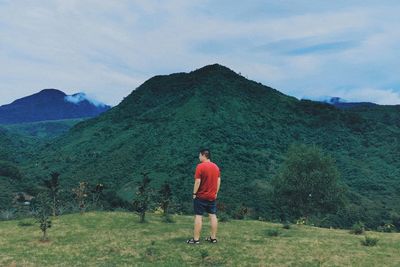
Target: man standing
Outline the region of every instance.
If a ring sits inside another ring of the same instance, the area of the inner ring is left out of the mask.
[[[197,165],[194,178],[195,178],[193,193],[193,200],[195,216],[194,229],[194,237],[186,241],[189,244],[200,244],[200,235],[202,224],[202,215],[206,211],[209,215],[211,226],[211,235],[205,239],[207,241],[213,243],[217,242],[216,236],[218,223],[216,215],[217,208],[216,207],[216,202],[217,196],[220,186],[220,171],[217,165],[211,161],[211,154],[209,149],[204,149],[200,151],[199,156],[200,163]]]

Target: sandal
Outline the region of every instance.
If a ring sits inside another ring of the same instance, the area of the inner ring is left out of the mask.
[[[200,240],[194,240],[194,238],[192,238],[188,240],[185,242],[188,244],[200,244]]]
[[[217,243],[217,239],[213,239],[210,237],[208,237],[204,240],[209,242],[212,243]]]

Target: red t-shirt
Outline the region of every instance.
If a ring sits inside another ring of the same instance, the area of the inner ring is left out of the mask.
[[[196,197],[200,199],[212,201],[216,199],[216,196],[218,184],[218,179],[220,176],[220,171],[218,167],[215,163],[211,162],[202,162],[197,165],[195,173],[195,179],[201,179],[200,185],[196,195]]]

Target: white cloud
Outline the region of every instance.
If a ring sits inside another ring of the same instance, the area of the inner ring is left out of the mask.
[[[69,94],[84,91],[102,102],[115,105],[143,82],[154,75],[193,70],[204,65],[218,62],[244,74],[250,78],[272,86],[288,94],[313,96],[312,88],[326,88],[327,95],[337,95],[340,87],[354,88],[355,92],[367,90],[363,88],[391,88],[394,93],[400,91],[400,80],[398,71],[400,64],[397,60],[400,47],[399,22],[395,20],[400,9],[397,2],[356,1],[351,5],[346,0],[328,4],[317,1],[264,1],[254,1],[238,4],[210,1],[99,1],[87,0],[55,1],[45,0],[40,2],[32,1],[16,1],[0,2],[0,104],[8,103],[15,99],[38,91],[43,88],[58,88]],[[284,43],[293,50],[329,43],[348,42],[354,45],[325,53],[310,53],[303,55],[293,55],[282,53],[278,46]],[[279,45],[261,51],[256,48],[270,43]]]
[[[400,93],[390,89],[365,88],[360,89],[356,89],[349,91],[341,91],[341,95],[345,99],[349,101],[355,102],[359,101],[368,102],[373,102],[378,104],[382,104],[393,105],[400,104]]]

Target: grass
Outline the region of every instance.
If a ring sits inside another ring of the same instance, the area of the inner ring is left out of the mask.
[[[373,233],[380,241],[375,247],[363,246],[360,241],[364,237],[352,235],[344,230],[325,229],[301,225],[294,225],[276,237],[265,235],[266,231],[278,228],[282,225],[265,222],[246,220],[234,220],[219,224],[218,244],[210,244],[202,241],[200,245],[185,245],[185,239],[192,237],[193,216],[174,216],[175,223],[163,223],[161,215],[155,214],[146,215],[148,223],[140,225],[138,215],[126,212],[91,212],[83,215],[75,214],[65,215],[53,219],[53,225],[49,232],[50,241],[44,243],[39,241],[41,233],[37,225],[31,225],[34,219],[28,219],[0,222],[0,266],[169,266],[400,266],[400,233]],[[209,220],[204,217],[202,239],[208,235],[209,227]]]

